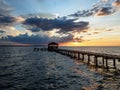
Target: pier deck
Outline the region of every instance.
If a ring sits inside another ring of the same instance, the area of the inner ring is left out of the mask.
[[[93,63],[95,67],[96,68],[100,67],[104,68],[109,71],[109,69],[117,69],[116,62],[120,62],[120,55],[115,55],[103,53],[97,53],[93,52],[81,51],[74,50],[60,49],[56,49],[51,52],[55,52],[71,57],[71,58],[75,58],[75,59],[83,61],[83,62],[87,60],[87,64],[90,65],[91,65],[91,62],[95,62]],[[46,51],[49,49],[45,48],[34,48],[34,51],[40,51],[38,50],[42,51]],[[101,65],[100,63],[101,61]],[[110,64],[111,62],[111,66]]]
[[[92,60],[91,58],[92,56],[94,60],[94,64],[96,68],[100,66],[99,61],[101,60],[102,64],[102,67],[107,69],[108,70],[112,67],[108,64],[110,63],[108,62],[112,60],[112,66],[113,69],[117,69],[116,65],[117,59],[119,63],[120,61],[120,55],[114,55],[102,53],[97,53],[91,52],[81,51],[71,50],[61,49],[57,49],[56,52],[63,54],[70,57],[74,58],[78,60],[84,61],[85,60],[85,56],[87,56],[87,64],[89,65]],[[99,59],[100,57],[100,60]]]

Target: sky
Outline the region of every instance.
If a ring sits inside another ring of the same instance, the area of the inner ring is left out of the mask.
[[[120,46],[120,17],[119,19],[120,13],[120,0],[0,0],[0,45],[45,45],[53,41],[58,43],[62,46]]]

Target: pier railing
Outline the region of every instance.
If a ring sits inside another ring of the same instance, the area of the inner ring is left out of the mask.
[[[107,69],[108,71],[110,68],[117,69],[116,64],[117,61],[120,62],[120,55],[114,55],[102,53],[89,52],[85,51],[79,51],[73,50],[59,49],[54,50],[57,52],[65,55],[76,59],[79,60],[84,61],[86,59],[85,56],[87,56],[87,60],[87,64],[90,65],[92,60],[93,59],[94,59],[94,64],[96,68],[99,67],[100,67],[99,60],[100,57],[102,59],[100,59],[102,63],[102,67]],[[109,64],[109,61],[111,61],[112,59],[112,68]],[[92,56],[93,58],[91,59]]]
[[[113,69],[117,69],[117,67],[116,63],[119,62],[120,62],[120,55],[115,55],[103,53],[99,53],[84,51],[70,50],[64,49],[56,49],[51,51],[54,52],[54,51],[61,54],[68,56],[72,58],[74,58],[78,60],[80,60],[84,62],[85,61],[87,61],[87,64],[90,65],[93,63],[95,67],[96,68],[101,67],[107,69],[105,70]],[[46,51],[49,49],[45,48],[34,48],[34,51],[40,51],[38,50],[42,51]],[[101,64],[98,63],[102,62],[101,63]],[[112,65],[109,64],[110,62],[111,64]]]

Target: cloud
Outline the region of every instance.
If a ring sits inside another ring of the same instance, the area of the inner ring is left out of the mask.
[[[0,29],[0,33],[5,33],[5,31],[1,30]]]
[[[28,18],[35,18],[33,17],[42,18],[49,18],[50,19],[55,18],[59,15],[57,14],[45,13],[31,13],[33,14],[22,15],[20,16],[27,19]]]
[[[79,22],[75,22],[76,19],[72,19],[58,18],[53,19],[41,18],[33,17],[35,18],[30,18],[26,19],[24,23],[23,23],[27,29],[31,30],[33,32],[37,32],[41,30],[46,31],[50,31],[54,29],[60,29],[59,33],[64,33],[75,30],[75,29],[79,30],[83,30],[83,29],[88,27],[89,23],[87,22],[82,22],[84,21]]]
[[[5,35],[6,32],[2,30],[0,30],[0,39],[3,39]]]
[[[25,21],[25,18],[21,16],[17,16],[19,17],[16,17],[16,21],[17,23],[21,23]]]
[[[0,0],[0,27],[3,26],[10,25],[17,20],[16,19],[16,18],[10,15],[11,11],[12,11],[12,7],[7,4],[4,0]]]
[[[7,15],[0,15],[0,25],[8,25],[14,23],[16,20],[16,18],[9,15],[5,16]]]
[[[8,15],[11,11],[12,9],[13,8],[4,2],[6,1],[0,0],[0,14]]]
[[[69,35],[58,38],[57,41],[60,43],[68,42],[72,42],[74,40],[74,36],[70,34]]]
[[[44,34],[44,36],[36,35],[28,35],[27,33],[25,34],[21,34],[17,36],[14,36],[8,35],[6,40],[8,40],[12,42],[20,43],[25,44],[48,44],[50,42],[55,41],[60,43],[61,42],[69,42],[74,40],[73,37],[75,36],[71,35],[60,37],[55,37],[55,36],[50,38],[49,36],[45,36]]]
[[[113,6],[120,7],[120,0],[116,0],[113,4]]]
[[[93,34],[99,34],[101,32],[93,32]]]
[[[103,16],[112,14],[116,12],[117,12],[117,8],[116,10],[114,7],[115,6],[119,6],[120,4],[120,0],[117,0],[113,3],[114,6],[113,7],[111,2],[110,1],[110,0],[102,0],[98,2],[93,5],[91,9],[87,10],[78,11],[75,13],[67,16],[77,17],[81,17],[94,16],[94,15],[97,16]]]
[[[102,8],[94,15],[99,16],[103,16],[112,14],[116,11],[112,9],[114,8],[108,7],[104,7]]]
[[[13,26],[14,24],[18,24],[19,22],[19,24],[25,21],[25,19],[24,18],[20,16],[16,17],[9,15],[4,15],[0,14],[0,27],[4,26],[2,27],[7,26]]]
[[[68,34],[61,34],[57,33],[57,35],[52,35],[51,37],[51,33],[49,36],[49,33],[46,32],[48,32],[52,32],[50,31],[48,31],[44,32],[46,31],[40,31],[40,33],[34,33],[30,34],[27,32],[23,32],[25,33],[19,32],[18,33],[15,31],[11,31],[16,33],[10,33],[11,30],[6,31],[4,32],[7,33],[4,39],[5,42],[6,40],[9,41],[17,43],[26,44],[47,44],[53,41],[60,43],[71,42],[80,42],[84,41],[83,38],[84,37],[79,36],[81,37],[75,37],[75,36],[72,32]],[[53,33],[56,33],[57,29],[56,31],[55,29]],[[14,35],[15,34],[17,35]]]
[[[21,34],[25,34],[26,32],[27,31],[17,30],[15,27],[11,26],[7,26],[3,27],[0,27],[0,29],[5,33],[1,33],[5,35],[2,36],[7,37],[7,35],[10,35],[14,37],[20,35]]]
[[[42,18],[36,17],[30,17],[32,18],[27,18],[23,23],[23,24],[26,28],[34,33],[36,33],[36,35],[28,36],[27,33],[24,37],[22,34],[23,39],[25,40],[18,40],[18,39],[22,39],[20,34],[20,36],[17,36],[19,37],[14,37],[14,39],[12,39],[12,41],[15,40],[14,42],[16,41],[22,41],[21,43],[37,44],[41,44],[42,43],[46,44],[50,42],[55,41],[60,43],[69,42],[81,42],[85,40],[81,39],[84,37],[76,38],[75,38],[73,34],[71,33],[75,31],[77,32],[81,32],[88,29],[89,22],[80,21],[76,21],[76,19],[68,19],[65,17],[60,18],[60,17],[53,19]],[[23,38],[27,37],[27,39],[25,39]],[[17,40],[15,39],[17,38]]]
[[[6,3],[5,0],[0,0],[0,27],[3,26],[3,27],[6,26],[10,26],[14,24],[15,23],[20,23],[24,21],[24,18],[20,16],[16,17],[12,15],[11,16],[11,11],[14,9]]]

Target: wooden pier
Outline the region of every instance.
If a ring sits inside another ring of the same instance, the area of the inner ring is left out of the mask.
[[[86,60],[85,56],[86,58],[87,56],[87,64],[90,65],[92,60],[94,60],[94,65],[96,68],[101,67],[105,68],[108,72],[110,68],[111,69],[112,68],[113,69],[117,69],[116,65],[117,59],[119,63],[120,59],[120,55],[114,55],[102,53],[96,53],[92,52],[80,51],[73,50],[59,49],[54,50],[58,53],[60,53],[67,56],[74,58],[78,60],[80,60],[84,62],[84,60]],[[110,65],[109,64],[110,61],[112,61],[112,66]],[[101,65],[98,63],[101,62]]]
[[[47,51],[47,48],[41,48],[37,47],[39,48],[34,48],[33,51]]]

